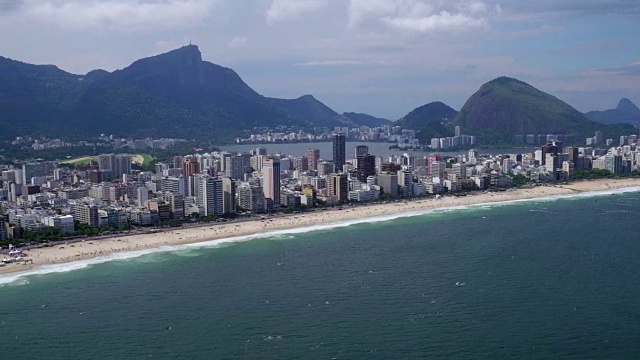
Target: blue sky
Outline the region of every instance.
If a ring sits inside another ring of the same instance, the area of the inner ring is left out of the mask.
[[[516,77],[558,97],[582,111],[612,108],[624,96],[640,105],[640,1],[634,0],[354,0],[0,0],[0,55],[35,64],[55,64],[67,71],[82,74],[99,67],[111,71],[128,65],[137,59],[177,48],[192,41],[200,47],[204,59],[236,70],[249,85],[266,96],[291,98],[310,93],[337,111],[356,111],[396,119],[418,106],[433,101],[443,101],[458,110],[481,84],[499,76]]]

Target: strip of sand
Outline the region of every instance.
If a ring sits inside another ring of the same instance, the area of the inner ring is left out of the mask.
[[[428,199],[362,206],[346,207],[342,210],[318,211],[239,222],[216,223],[199,227],[183,228],[150,234],[131,235],[97,240],[91,240],[46,248],[33,249],[26,251],[33,264],[10,264],[0,268],[0,274],[29,271],[39,266],[66,263],[106,256],[121,252],[132,252],[161,247],[188,244],[194,244],[214,240],[265,233],[280,230],[284,230],[380,217],[428,211],[433,209],[541,198],[554,196],[640,187],[640,179],[620,179],[618,180],[603,180],[579,182],[566,185],[544,186],[500,192],[490,192],[460,197],[448,196],[437,199]]]

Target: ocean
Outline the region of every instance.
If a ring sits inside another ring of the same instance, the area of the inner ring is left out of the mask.
[[[0,276],[0,343],[4,355],[13,359],[124,359],[147,358],[174,359],[462,359],[627,359],[640,357],[640,282],[636,281],[640,263],[639,229],[640,193],[625,193],[450,209],[383,221],[295,231],[206,247],[182,246],[141,256],[92,264],[61,265],[55,272],[31,275],[18,279],[10,275]]]

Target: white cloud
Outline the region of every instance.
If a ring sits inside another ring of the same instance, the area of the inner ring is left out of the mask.
[[[481,1],[471,1],[473,2],[466,3],[462,3],[459,5],[459,9],[463,12],[467,13],[471,15],[477,15],[482,16],[488,13],[488,5],[485,3]]]
[[[327,6],[327,0],[273,0],[269,8],[266,13],[267,23],[269,24],[273,24],[277,22],[293,19],[299,17],[301,14],[317,10]]]
[[[228,43],[228,47],[234,49],[245,47],[247,44],[247,38],[245,37],[235,37]]]
[[[384,61],[365,60],[347,59],[327,59],[325,60],[315,60],[302,63],[295,64],[295,66],[343,66],[366,65],[384,65],[388,63]]]
[[[437,30],[451,30],[477,28],[482,27],[486,25],[486,19],[482,18],[474,18],[461,14],[452,14],[446,11],[442,11],[442,12],[424,17],[389,17],[383,19],[384,22],[396,28],[403,30],[407,30],[421,32],[425,32]]]
[[[486,26],[488,22],[487,16],[491,15],[490,8],[485,2],[476,0],[451,2],[447,3],[441,0],[350,0],[349,9],[349,27],[356,27],[366,25],[383,25],[394,29],[415,32],[426,32],[440,30],[456,30],[475,29]]]
[[[200,24],[211,15],[214,6],[217,0],[159,0],[152,2],[141,0],[28,0],[25,9],[26,15],[34,19],[51,23],[64,28],[84,30],[85,29],[105,29],[122,31],[141,30],[154,30],[190,26]]]

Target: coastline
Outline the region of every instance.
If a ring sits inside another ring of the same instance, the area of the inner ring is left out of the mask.
[[[175,251],[177,246],[216,246],[220,244],[241,241],[278,234],[284,232],[291,233],[343,226],[359,223],[390,220],[395,218],[421,215],[434,210],[459,207],[505,204],[517,201],[531,201],[584,195],[589,196],[614,191],[640,192],[640,179],[608,179],[577,182],[564,185],[544,186],[500,192],[491,192],[459,197],[448,196],[437,199],[424,199],[354,207],[346,206],[342,210],[318,211],[237,222],[204,225],[200,227],[179,228],[151,234],[140,234],[96,240],[90,240],[44,248],[31,249],[26,252],[34,264],[10,264],[0,268],[0,284],[14,281],[22,276],[31,274],[57,272],[54,268],[64,265],[79,269],[88,266],[86,260],[94,260],[94,263],[108,262],[119,258],[129,258],[141,256],[159,251]]]

